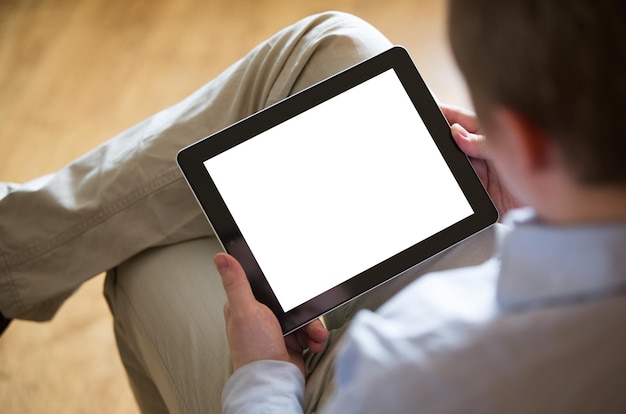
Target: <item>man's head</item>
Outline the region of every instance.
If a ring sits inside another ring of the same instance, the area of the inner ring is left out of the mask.
[[[449,0],[449,29],[452,48],[460,68],[466,78],[477,112],[487,132],[497,109],[504,108],[519,116],[529,125],[544,133],[559,150],[567,168],[576,181],[584,185],[608,185],[626,188],[626,4],[618,0],[573,0],[567,1],[545,0]]]

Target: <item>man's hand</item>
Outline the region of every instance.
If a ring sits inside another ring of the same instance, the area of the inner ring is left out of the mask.
[[[439,104],[441,110],[451,126],[452,136],[461,149],[469,158],[472,165],[499,212],[501,219],[509,210],[522,206],[503,185],[491,163],[485,147],[485,136],[481,133],[476,116],[470,111],[457,107],[449,105]]]
[[[247,278],[240,264],[231,255],[220,253],[215,256],[214,263],[221,276],[227,299],[224,309],[226,329],[234,371],[248,363],[259,360],[274,360],[291,362],[298,366],[304,375],[304,365],[302,353],[307,348],[314,352],[322,352],[329,333],[319,319],[312,322],[294,333],[284,337],[278,320],[269,308],[256,300],[253,294]]]

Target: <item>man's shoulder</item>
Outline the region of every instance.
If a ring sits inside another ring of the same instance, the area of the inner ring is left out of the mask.
[[[481,412],[505,410],[509,413],[513,407],[524,407],[528,410],[551,411],[567,407],[574,413],[585,399],[575,390],[588,389],[595,401],[624,398],[610,394],[614,384],[626,382],[626,331],[622,328],[626,316],[626,296],[622,295],[501,312],[495,303],[495,281],[481,275],[489,274],[490,262],[476,268],[432,275],[410,287],[378,313],[362,313],[355,321],[347,347],[359,366],[351,370],[356,377],[367,372],[377,372],[374,381],[379,384],[393,384],[389,402],[397,405],[429,407],[436,411],[447,404],[458,409],[465,405],[482,408]],[[406,315],[398,317],[403,309]]]

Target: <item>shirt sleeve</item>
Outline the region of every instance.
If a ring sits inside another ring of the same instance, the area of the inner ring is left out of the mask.
[[[304,390],[304,377],[298,368],[293,364],[286,362],[265,360],[250,363],[238,369],[228,381],[222,394],[223,414],[260,413],[302,413],[302,409]]]

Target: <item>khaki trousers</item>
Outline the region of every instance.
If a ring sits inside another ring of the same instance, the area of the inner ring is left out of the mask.
[[[217,413],[221,411],[221,390],[231,371],[221,312],[225,298],[211,258],[221,249],[174,161],[178,150],[304,88],[391,47],[389,41],[370,25],[355,17],[340,13],[325,13],[307,18],[273,36],[208,84],[178,104],[159,113],[123,133],[54,174],[20,185],[0,186],[0,310],[5,316],[33,320],[49,320],[67,297],[86,279],[109,269],[104,291],[115,320],[115,331],[121,356],[140,407],[144,412]],[[414,271],[333,312],[326,320],[333,332],[325,353],[307,356],[306,412],[315,412],[332,393],[332,359],[346,324],[358,308],[375,308],[424,271],[479,263],[493,252],[494,231],[490,230],[434,259]]]

